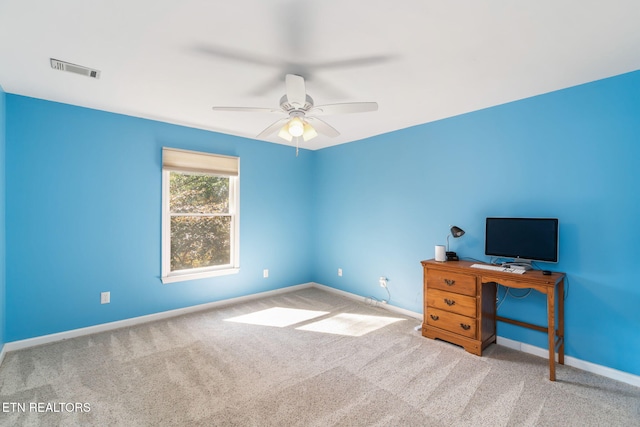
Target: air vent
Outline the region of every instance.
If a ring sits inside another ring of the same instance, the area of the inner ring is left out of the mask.
[[[70,72],[97,79],[100,75],[100,71],[86,67],[66,62],[51,58],[50,60],[51,66],[53,69]]]

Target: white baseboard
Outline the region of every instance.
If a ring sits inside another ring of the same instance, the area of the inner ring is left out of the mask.
[[[640,387],[640,376],[613,369],[605,366],[599,365],[569,356],[565,356],[565,365],[569,366],[609,378],[635,386]],[[497,336],[497,344],[516,350],[548,359],[548,350],[540,347]],[[314,282],[313,286],[354,300],[363,301],[367,298],[358,295],[319,284]],[[380,304],[379,307],[422,320],[423,314],[400,308],[389,304]]]
[[[565,355],[564,364],[581,370],[599,375],[635,386],[640,388],[640,376],[621,371],[611,368],[582,360],[577,358]],[[548,359],[549,354],[548,349],[497,336],[497,344],[526,353]],[[556,359],[557,361],[557,352]]]
[[[227,299],[193,306],[147,315],[76,329],[32,338],[5,343],[2,350],[2,356],[5,351],[9,352],[68,339],[137,325],[159,320],[210,309],[248,301],[294,291],[301,289],[312,287],[314,283],[306,283],[245,296]]]
[[[141,324],[186,314],[239,303],[307,288],[313,287],[364,303],[367,298],[352,293],[333,288],[314,282],[307,283],[255,294],[187,307],[93,326],[17,341],[5,343],[0,352],[0,365],[7,352],[18,350],[68,339]],[[599,365],[569,356],[565,356],[565,365],[573,367],[635,386],[640,387],[640,376],[613,369],[605,366]],[[543,348],[501,337],[497,337],[497,344],[544,358],[548,358],[548,350]],[[380,304],[377,306],[387,310],[421,320],[422,314],[388,304]]]
[[[312,286],[323,290],[329,292],[333,293],[338,294],[347,298],[355,300],[362,302],[366,302],[367,298],[351,293],[337,289],[313,282],[312,281]],[[422,320],[422,314],[405,309],[389,304],[377,304],[377,307],[383,308],[387,310],[401,314],[421,320]]]

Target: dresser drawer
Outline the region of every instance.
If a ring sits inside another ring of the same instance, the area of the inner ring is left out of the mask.
[[[476,295],[476,280],[475,276],[431,269],[427,270],[427,287],[430,288],[441,289],[450,292],[467,295],[474,296]]]
[[[443,329],[469,338],[476,339],[476,319],[445,311],[430,307],[429,307],[427,312],[426,319],[427,325]]]
[[[471,317],[476,317],[476,298],[471,296],[463,295],[436,289],[429,288],[427,294],[426,298],[428,306],[453,312],[459,314]]]

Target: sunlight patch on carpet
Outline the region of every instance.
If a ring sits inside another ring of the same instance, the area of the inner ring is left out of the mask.
[[[389,325],[407,319],[367,315],[343,313],[306,325],[296,328],[300,330],[318,332],[341,335],[354,336],[361,336]]]
[[[286,327],[322,316],[329,314],[329,312],[298,309],[279,307],[273,307],[271,308],[243,315],[227,319],[225,321],[257,325],[279,327]]]

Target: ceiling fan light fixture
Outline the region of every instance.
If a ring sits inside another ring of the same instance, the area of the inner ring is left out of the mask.
[[[299,137],[303,135],[304,131],[304,124],[302,120],[298,117],[294,117],[289,121],[288,126],[288,131],[291,136],[295,137]]]
[[[293,139],[292,135],[289,132],[288,128],[288,124],[285,124],[280,130],[278,134],[279,137],[289,142],[291,142]]]
[[[318,134],[316,130],[309,124],[305,122],[304,125],[304,132],[302,136],[305,142],[310,140],[318,136]]]
[[[379,105],[375,102],[351,102],[314,106],[314,101],[306,92],[304,77],[289,73],[285,76],[286,92],[280,99],[280,109],[257,107],[213,107],[213,111],[252,112],[265,112],[270,113],[279,112],[287,115],[275,121],[255,137],[259,139],[264,139],[276,133],[281,138],[290,143],[295,139],[296,147],[300,141],[300,137],[306,142],[320,135],[332,138],[341,135],[338,131],[317,116],[367,112],[377,110]]]

